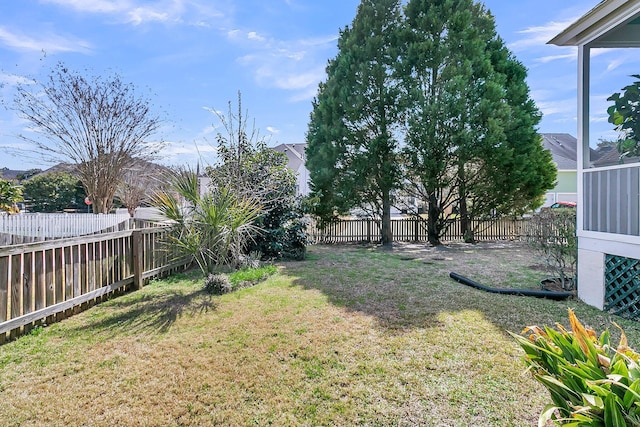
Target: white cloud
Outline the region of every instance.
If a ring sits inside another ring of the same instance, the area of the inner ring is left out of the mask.
[[[335,37],[292,41],[288,42],[273,40],[264,40],[261,51],[254,50],[237,58],[237,62],[241,65],[251,69],[255,79],[258,84],[265,87],[276,88],[296,92],[289,98],[290,102],[308,101],[315,96],[318,84],[325,76],[326,59],[327,55],[326,50],[331,47]]]
[[[313,99],[317,96],[318,89],[318,85],[310,87],[303,91],[299,91],[289,98],[288,100],[293,103],[301,102],[305,101],[309,101]]]
[[[252,31],[247,34],[247,37],[249,40],[253,40],[261,42],[266,40],[264,37],[260,36],[257,32],[253,31]]]
[[[14,74],[4,73],[0,73],[0,84],[4,84],[9,86],[26,85],[35,83],[35,81],[27,77]]]
[[[553,55],[543,56],[536,59],[536,62],[543,63],[543,64],[558,60],[576,60],[577,58],[577,49],[575,48],[571,48],[572,52],[564,54]]]
[[[144,5],[138,0],[42,0],[48,3],[67,8],[73,9],[81,13],[101,14],[114,16],[121,22],[137,25],[153,22],[187,23],[194,26],[205,27],[211,26],[208,20],[222,18],[225,14],[213,8],[209,2],[201,2],[197,0],[164,0],[156,2],[152,5]]]
[[[238,38],[241,33],[242,32],[238,29],[235,29],[227,31],[227,37],[231,39],[235,39]]]
[[[267,126],[266,129],[269,132],[273,134],[277,134],[281,131],[271,126]]]
[[[298,40],[297,44],[301,46],[321,47],[325,47],[329,45],[335,45],[339,37],[337,36],[329,36],[327,37],[320,37]]]
[[[226,33],[228,39],[244,50],[242,54],[236,58],[236,62],[250,70],[258,84],[264,87],[281,89],[296,92],[289,98],[290,102],[308,101],[315,96],[318,84],[325,76],[326,59],[328,55],[332,54],[335,47],[336,35],[293,40],[280,40],[266,36],[257,32],[238,29],[233,29]],[[249,39],[253,44],[245,43]]]
[[[536,99],[536,104],[543,114],[544,116],[557,115],[567,115],[565,114],[575,115],[577,104],[575,98],[560,100],[562,99],[552,100],[543,100],[537,101]]]
[[[546,44],[554,37],[565,29],[578,18],[558,22],[553,21],[541,26],[532,26],[518,32],[519,34],[523,34],[525,37],[508,45],[509,48],[514,51],[519,51],[534,47],[537,48]]]
[[[315,88],[318,84],[325,76],[325,72],[323,68],[319,68],[302,74],[290,74],[275,78],[275,84],[278,88],[290,90],[294,90],[305,89],[311,87]]]
[[[617,58],[610,61],[607,66],[607,71],[612,71],[616,69],[620,66],[624,64],[627,61],[621,58]]]
[[[204,106],[201,108],[217,116],[221,115],[224,113],[221,111],[211,107]]]
[[[0,43],[10,48],[20,51],[42,51],[47,54],[49,53],[53,54],[61,52],[79,52],[88,53],[91,49],[91,45],[87,42],[77,39],[65,37],[60,35],[51,33],[47,34],[39,34],[39,38],[34,38],[26,35],[13,32],[4,27],[0,27]]]
[[[597,115],[591,115],[589,121],[592,123],[608,123],[608,115],[601,115],[595,116]]]
[[[152,21],[163,22],[168,21],[170,18],[168,13],[164,12],[160,12],[147,8],[143,8],[139,7],[131,10],[127,14],[129,18],[128,22],[132,23],[135,25],[139,25],[145,22],[154,22]]]
[[[212,145],[205,142],[201,143],[186,144],[181,142],[173,142],[167,142],[161,152],[162,158],[162,163],[167,164],[195,164],[199,162],[202,163],[203,155],[217,155],[217,148]]]
[[[206,139],[206,137],[216,132],[218,128],[218,126],[213,125],[209,125],[202,129],[202,131],[197,135],[196,139]]]
[[[44,2],[58,5],[59,6],[71,8],[81,12],[98,13],[116,13],[131,7],[129,1],[123,0],[93,0],[89,1],[83,0],[44,0]]]

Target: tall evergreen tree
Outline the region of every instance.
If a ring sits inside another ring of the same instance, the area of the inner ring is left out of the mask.
[[[398,187],[400,180],[397,155],[398,149],[397,133],[400,100],[397,80],[394,76],[398,57],[398,32],[400,20],[400,9],[399,0],[362,0],[352,25],[341,32],[338,44],[339,53],[327,66],[327,81],[320,85],[320,91],[315,102],[308,133],[307,164],[313,184],[314,195],[319,199],[322,213],[327,217],[335,209],[346,209],[356,207],[373,209],[382,219],[381,238],[383,245],[392,245],[391,218],[391,192]]]
[[[445,212],[458,207],[462,230],[468,240],[473,240],[473,231],[470,225],[473,218],[491,213],[505,213],[535,207],[544,191],[552,186],[554,178],[550,180],[547,170],[555,169],[542,149],[535,127],[541,117],[529,95],[525,81],[526,70],[512,57],[496,33],[494,19],[483,5],[472,0],[410,0],[405,9],[405,38],[407,42],[403,57],[403,79],[407,97],[411,102],[408,110],[406,156],[409,181],[414,183],[414,189],[428,204],[428,234],[430,243],[438,244],[447,224]]]
[[[409,179],[428,206],[428,237],[431,244],[439,244],[441,235],[447,223],[445,213],[461,200],[465,200],[465,196],[477,173],[484,166],[475,159],[478,152],[489,147],[502,137],[500,122],[506,115],[501,101],[501,85],[493,79],[491,64],[485,53],[485,45],[492,36],[492,22],[487,22],[485,10],[471,0],[410,0],[405,9],[405,36],[407,43],[404,58],[403,78],[411,107],[408,111],[408,127],[406,152]]]
[[[477,206],[480,214],[495,210],[500,213],[520,214],[538,207],[543,203],[543,197],[546,191],[554,186],[557,176],[557,171],[549,151],[544,148],[537,127],[541,119],[541,114],[531,97],[526,81],[527,71],[523,64],[518,61],[506,47],[501,37],[497,37],[489,43],[487,48],[495,72],[504,75],[505,101],[509,108],[509,119],[504,122],[505,139],[501,143],[505,149],[496,151],[488,158],[491,169],[485,184],[490,184],[492,187],[477,192],[484,195],[480,201],[477,196],[471,205]]]

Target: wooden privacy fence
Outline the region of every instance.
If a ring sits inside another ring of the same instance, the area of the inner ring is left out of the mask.
[[[114,292],[129,288],[140,289],[147,279],[167,274],[188,264],[191,259],[179,258],[175,250],[162,243],[163,237],[169,232],[167,228],[154,228],[129,230],[96,235],[26,244],[0,248],[0,342],[15,337],[41,322],[50,323],[80,311]]]
[[[74,237],[102,232],[125,230],[130,228],[130,218],[128,214],[92,214],[82,213],[78,214],[66,213],[22,213],[15,215],[0,215],[0,246],[19,244],[55,239]]]
[[[310,236],[313,241],[320,243],[341,243],[374,242],[380,241],[380,234],[381,220],[370,219],[357,219],[341,220],[330,224],[322,229],[313,226],[309,231]],[[500,219],[498,220],[475,220],[471,222],[471,226],[475,231],[474,235],[476,240],[480,241],[495,240],[518,240],[527,236],[529,220],[525,219]],[[410,218],[394,219],[390,222],[394,241],[428,242],[427,225],[423,218]],[[446,241],[452,241],[463,240],[459,219],[452,219],[441,240]]]

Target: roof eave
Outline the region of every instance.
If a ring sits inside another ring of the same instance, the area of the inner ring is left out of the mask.
[[[637,42],[633,41],[625,42],[605,42],[599,43],[599,38],[630,20],[630,18],[640,14],[640,2],[627,0],[604,0],[547,43],[559,46],[577,46],[589,44],[592,47],[636,47],[640,46]]]

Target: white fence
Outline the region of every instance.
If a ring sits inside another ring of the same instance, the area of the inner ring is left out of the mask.
[[[25,213],[14,215],[0,215],[0,235],[19,236],[31,241],[45,240],[81,236],[114,229],[125,230],[129,229],[129,214],[88,214]]]

